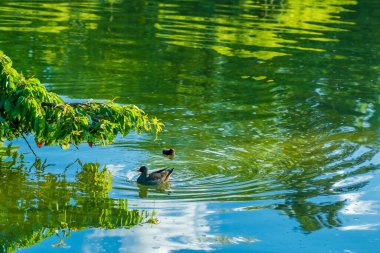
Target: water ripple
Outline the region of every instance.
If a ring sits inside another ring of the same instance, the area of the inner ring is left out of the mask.
[[[243,58],[252,57],[267,60],[280,56],[291,55],[293,50],[324,51],[323,48],[302,46],[298,44],[298,40],[305,40],[323,42],[337,42],[338,39],[329,37],[328,32],[346,31],[346,29],[336,27],[340,25],[352,25],[353,22],[341,21],[339,15],[348,10],[345,6],[354,5],[356,1],[347,0],[343,1],[329,1],[318,7],[318,15],[313,15],[315,8],[315,3],[309,5],[305,3],[301,5],[295,5],[291,3],[284,5],[277,2],[256,5],[254,1],[247,1],[238,9],[224,8],[223,4],[215,5],[212,11],[214,15],[205,17],[201,15],[184,15],[183,3],[161,3],[157,22],[155,26],[158,30],[157,36],[170,44],[188,47],[203,48],[210,48],[222,55],[239,57]],[[226,18],[234,14],[234,19]]]

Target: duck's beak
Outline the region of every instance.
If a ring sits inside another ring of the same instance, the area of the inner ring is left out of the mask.
[[[139,169],[137,169],[136,172],[141,172],[141,170]]]

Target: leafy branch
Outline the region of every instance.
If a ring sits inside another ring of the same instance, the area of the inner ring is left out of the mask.
[[[150,132],[154,130],[157,138],[157,134],[162,131],[163,123],[156,118],[149,118],[147,114],[135,105],[120,105],[110,101],[103,102],[89,101],[82,103],[65,103],[61,97],[54,93],[47,91],[37,78],[26,78],[12,67],[12,60],[0,51],[0,138],[10,140],[24,135],[22,134],[34,134],[38,148],[44,145],[59,145],[64,149],[69,148],[70,144],[77,145],[83,142],[87,142],[91,146],[94,144],[106,145],[112,143],[116,136],[120,133],[124,138],[132,129],[139,133],[145,131]]]

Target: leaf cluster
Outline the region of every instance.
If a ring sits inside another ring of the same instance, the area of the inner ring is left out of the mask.
[[[135,105],[120,105],[110,101],[103,102],[89,101],[82,103],[65,103],[61,97],[54,93],[47,91],[37,78],[26,78],[12,67],[12,60],[0,51],[0,138],[10,140],[19,137],[23,134],[34,134],[38,146],[47,145],[60,145],[64,149],[68,148],[71,144],[77,145],[86,141],[92,146],[94,144],[106,145],[112,143],[117,134],[121,134],[124,138],[132,129],[139,133],[145,131],[149,132],[154,130],[157,138],[157,134],[162,130],[163,124],[155,118],[149,118],[147,114]]]

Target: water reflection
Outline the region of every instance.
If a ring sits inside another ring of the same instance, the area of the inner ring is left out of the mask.
[[[373,215],[378,214],[378,208],[380,207],[380,203],[377,201],[361,200],[361,197],[364,195],[363,192],[358,192],[354,193],[341,194],[340,198],[348,202],[344,209],[343,208],[342,213],[350,215]]]
[[[8,146],[8,148],[0,147],[0,190],[1,194],[0,221],[0,242],[2,252],[13,252],[18,249],[30,247],[49,237],[57,236],[57,242],[51,246],[56,247],[71,247],[64,242],[72,232],[82,230],[89,227],[106,229],[125,228],[130,228],[148,220],[148,211],[128,210],[128,203],[126,199],[113,199],[108,197],[112,182],[110,175],[106,168],[100,169],[100,164],[88,163],[82,165],[79,161],[80,168],[76,175],[75,181],[68,181],[65,174],[42,173],[48,164],[36,161],[30,169],[17,151]]]
[[[159,142],[153,143],[143,137],[133,136],[97,153],[93,150],[85,155],[99,159],[113,171],[113,187],[110,193],[116,199],[135,198],[137,206],[148,200],[167,200],[161,207],[164,219],[159,225],[164,230],[167,223],[182,229],[190,223],[178,216],[177,223],[173,225],[172,218],[182,214],[189,219],[198,219],[193,216],[186,216],[186,204],[190,209],[205,210],[205,204],[219,203],[214,213],[230,212],[221,222],[236,224],[238,215],[244,216],[244,222],[254,218],[261,210],[265,216],[275,212],[282,221],[294,222],[295,229],[328,238],[325,227],[345,238],[341,231],[378,229],[379,155],[379,89],[379,2],[369,0],[357,1],[353,0],[223,1],[100,1],[90,0],[53,5],[46,2],[29,0],[19,6],[4,0],[0,4],[1,10],[0,47],[12,57],[16,66],[29,76],[36,75],[53,91],[71,98],[91,98],[112,99],[118,96],[121,103],[136,103],[166,123],[166,131]],[[135,182],[137,175],[130,171],[140,165],[176,168],[169,189],[162,191],[154,189],[139,189]],[[206,220],[208,229],[177,240],[174,233],[167,228],[169,236],[161,241],[171,246],[159,245],[166,250],[175,249],[210,249],[215,247],[208,239],[214,230],[210,216],[204,215],[200,220]],[[104,238],[113,235],[118,238],[132,232],[123,230],[105,231],[94,230],[93,238]],[[177,151],[175,160],[163,158],[160,150],[165,147],[174,147]],[[299,235],[291,229],[283,229],[284,241]],[[53,149],[45,152],[47,157],[64,156]],[[204,243],[191,244],[200,234]],[[228,227],[221,235],[241,229]],[[170,211],[180,204],[184,211]],[[355,251],[371,252],[366,247]],[[264,228],[258,228],[258,234],[263,233]]]
[[[161,222],[153,226],[145,226],[135,227],[130,230],[114,230],[110,231],[104,230],[97,230],[87,236],[90,245],[92,241],[102,241],[106,238],[114,237],[120,240],[120,245],[117,250],[119,252],[169,252],[184,250],[211,251],[213,246],[246,243],[254,243],[259,241],[255,238],[238,237],[240,236],[232,237],[214,234],[216,224],[210,224],[208,217],[214,213],[207,208],[207,204],[203,202],[183,203],[174,204],[169,202],[161,201],[151,202],[147,201],[138,203],[144,208],[151,208],[153,205]],[[94,251],[93,247],[91,252],[102,252],[106,250],[103,246]]]
[[[315,139],[314,149],[300,154],[299,160],[291,161],[289,155],[281,155],[284,150],[275,150],[272,156],[270,151],[259,161],[255,157],[257,167],[231,166],[236,161],[241,162],[241,156],[248,162],[252,159],[251,153],[238,149],[233,152],[242,152],[243,154],[229,156],[222,152],[207,152],[207,161],[218,161],[217,166],[202,167],[205,171],[189,165],[179,157],[173,162],[177,163],[176,172],[172,175],[170,191],[164,191],[144,187],[143,189],[137,186],[135,182],[137,175],[129,175],[130,184],[125,184],[125,177],[115,177],[114,189],[122,194],[136,194],[140,197],[151,199],[164,199],[173,200],[176,204],[184,202],[225,201],[241,201],[240,207],[235,207],[234,211],[246,211],[262,209],[272,209],[277,210],[298,221],[302,230],[306,232],[312,232],[326,227],[330,228],[342,226],[340,214],[351,215],[355,209],[357,215],[360,209],[365,214],[370,214],[377,203],[372,201],[359,201],[359,195],[350,194],[353,192],[358,192],[365,188],[373,177],[367,174],[379,168],[374,164],[368,162],[368,158],[374,157],[378,149],[360,146],[354,143],[335,141],[327,145],[328,141],[317,144],[322,138]],[[159,163],[155,157],[151,163],[167,165],[167,160],[163,159]],[[301,147],[302,140],[298,139],[298,145],[288,144],[291,149]],[[192,162],[201,162],[200,158],[193,155]],[[307,147],[311,143],[312,139],[308,137]],[[325,148],[330,152],[324,152]],[[248,201],[253,205],[247,205]]]
[[[350,11],[347,7],[356,4],[354,0],[336,1],[324,1],[317,3],[311,0],[305,1],[294,0],[292,1],[242,1],[237,4],[229,5],[225,3],[206,2],[188,2],[160,3],[158,7],[158,17],[155,26],[158,30],[157,36],[169,44],[197,48],[211,48],[221,55],[243,57],[253,57],[263,60],[268,60],[278,56],[292,55],[292,49],[324,52],[324,48],[312,47],[306,47],[307,43],[298,43],[302,40],[326,42],[335,42],[339,41],[332,33],[345,30],[330,25],[348,24],[353,25],[353,23],[339,20],[339,14]]]
[[[171,192],[170,187],[170,183],[168,182],[165,183],[157,186],[147,186],[138,184],[138,195],[140,198],[144,198],[148,197],[148,192],[150,191],[154,191],[156,192],[170,194]]]
[[[97,29],[97,23],[100,19],[100,16],[90,10],[98,5],[95,3],[87,2],[86,4],[78,3],[74,4],[64,3],[56,3],[52,4],[40,2],[27,2],[20,2],[16,3],[10,2],[6,2],[2,4],[2,19],[0,27],[0,31],[24,32],[29,33],[29,32],[48,33],[59,33],[71,28],[81,27],[85,29]],[[86,7],[89,11],[87,12],[81,12],[80,8]]]
[[[379,230],[376,228],[380,226],[380,223],[375,223],[377,224],[367,224],[359,225],[345,226],[338,229],[345,231],[356,230]]]

